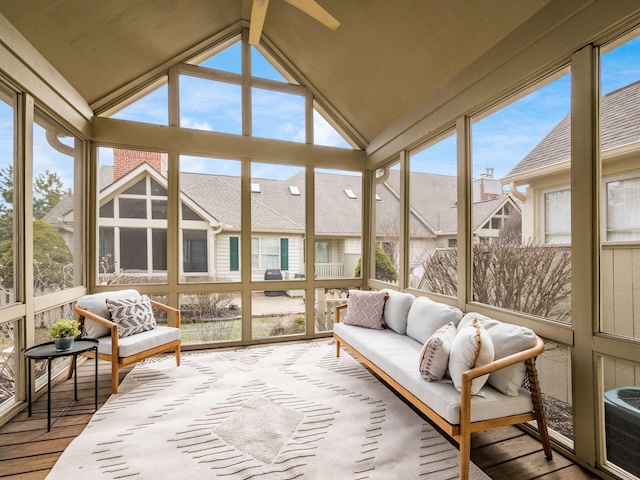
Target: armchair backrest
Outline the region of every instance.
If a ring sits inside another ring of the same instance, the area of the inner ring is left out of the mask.
[[[104,292],[80,297],[77,301],[77,305],[81,308],[106,319],[111,321],[111,316],[106,303],[106,299],[123,299],[136,298],[140,296],[138,291],[134,289],[127,289],[123,290]],[[82,325],[82,333],[83,337],[94,338],[99,338],[110,334],[109,328],[94,321],[88,318],[79,318]]]

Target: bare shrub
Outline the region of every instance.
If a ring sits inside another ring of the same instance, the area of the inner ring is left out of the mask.
[[[498,239],[490,243],[478,243],[473,245],[473,300],[481,303],[506,309],[561,321],[568,321],[571,314],[570,298],[571,290],[571,254],[569,248],[541,245],[531,242],[523,244],[506,239]],[[457,249],[453,248],[436,252],[422,264],[426,272],[419,285],[421,289],[446,295],[455,295],[457,278]]]

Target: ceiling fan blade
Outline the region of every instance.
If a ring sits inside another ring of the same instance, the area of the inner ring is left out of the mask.
[[[269,0],[253,0],[251,14],[249,36],[249,44],[258,46],[260,39],[266,17]]]
[[[326,10],[314,0],[284,0],[288,3],[294,6],[324,25],[331,30],[335,30],[340,26],[340,22],[336,19]]]

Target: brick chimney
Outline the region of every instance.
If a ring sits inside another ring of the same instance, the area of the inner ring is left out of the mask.
[[[149,165],[163,176],[166,177],[167,163],[167,154],[158,152],[149,152],[136,150],[118,149],[114,149],[114,182],[145,162]]]

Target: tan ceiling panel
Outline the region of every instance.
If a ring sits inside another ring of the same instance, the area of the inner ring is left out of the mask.
[[[368,142],[434,92],[547,4],[549,0],[317,0],[341,24],[334,32],[284,0],[270,0],[263,33]],[[0,11],[91,105],[97,102],[209,38],[249,16],[251,0],[22,0],[0,0]]]

